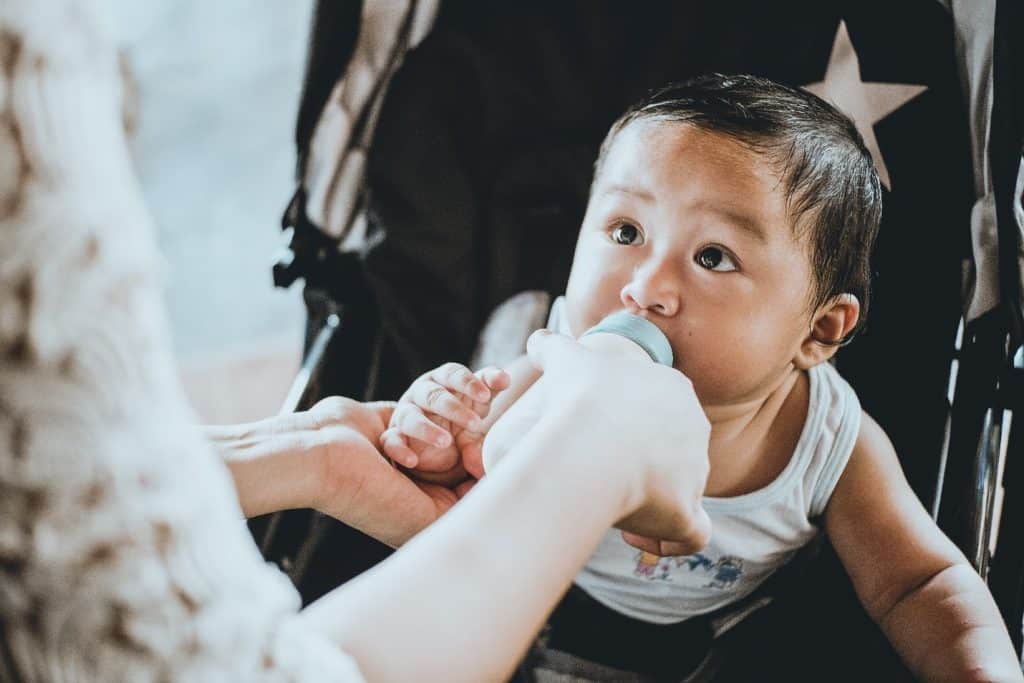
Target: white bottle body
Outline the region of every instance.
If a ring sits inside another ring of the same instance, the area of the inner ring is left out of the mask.
[[[542,375],[491,427],[485,439],[482,451],[483,463],[485,472],[490,472],[512,447],[539,421],[545,408],[544,376]],[[653,362],[647,351],[638,344],[628,338],[612,332],[594,332],[583,336],[579,340],[580,344],[598,352],[629,356],[649,362]]]

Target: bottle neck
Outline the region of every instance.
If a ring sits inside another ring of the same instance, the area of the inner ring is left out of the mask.
[[[624,311],[617,311],[607,316],[581,335],[581,340],[598,333],[610,333],[610,336],[618,336],[639,347],[644,351],[648,359],[667,366],[673,366],[673,353],[670,343],[662,330],[649,320],[641,316]],[[615,344],[610,350],[624,348],[619,344]]]
[[[580,344],[590,349],[634,357],[648,361],[652,360],[647,351],[638,344],[623,336],[612,332],[592,332],[578,339]]]

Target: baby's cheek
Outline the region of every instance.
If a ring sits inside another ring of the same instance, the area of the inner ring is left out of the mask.
[[[566,311],[570,320],[574,326],[574,332],[579,333],[595,324],[607,315],[623,308],[620,296],[621,291],[628,281],[628,277],[618,273],[616,267],[599,265],[594,267],[579,268],[575,265],[566,290]]]
[[[587,329],[581,326],[586,314],[585,307],[580,305],[576,299],[567,293],[565,303],[563,328],[554,331],[562,333],[567,333],[577,338],[581,329]]]
[[[675,367],[688,377],[693,384],[699,400],[703,403],[716,403],[730,397],[749,383],[758,365],[756,347],[752,345],[745,345],[728,338],[720,337],[712,340],[702,340],[696,343],[682,343],[675,347],[676,351]]]
[[[558,330],[570,334],[577,339],[581,334],[595,325],[608,315],[622,309],[622,305],[618,305],[618,299],[614,298],[610,303],[598,296],[592,296],[582,301],[570,299],[567,295],[565,311],[569,330]]]

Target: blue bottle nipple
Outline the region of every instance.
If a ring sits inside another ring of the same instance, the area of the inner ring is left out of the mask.
[[[662,330],[649,320],[643,317],[624,311],[618,311],[607,316],[591,328],[584,332],[581,337],[599,332],[616,334],[631,340],[643,349],[651,358],[654,362],[671,367],[673,363],[673,354],[670,343]]]

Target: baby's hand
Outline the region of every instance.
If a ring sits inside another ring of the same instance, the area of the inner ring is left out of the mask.
[[[388,428],[381,436],[381,447],[385,454],[402,466],[432,473],[448,472],[466,461],[480,462],[484,428],[483,418],[488,415],[492,399],[509,385],[510,379],[505,371],[492,367],[482,369],[475,374],[465,367],[455,363],[447,363],[415,380],[399,401],[392,415]]]

